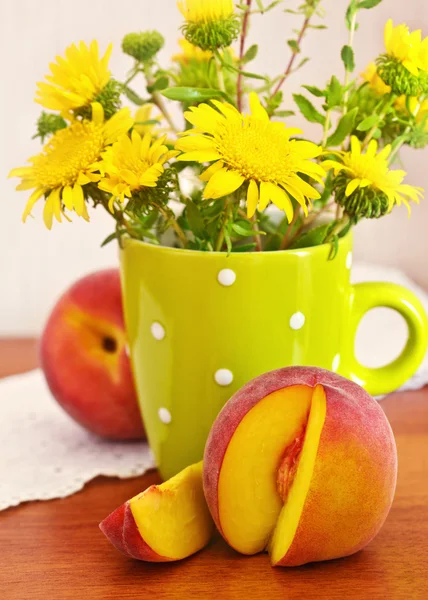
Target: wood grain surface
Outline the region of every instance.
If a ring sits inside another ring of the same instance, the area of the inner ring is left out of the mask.
[[[266,555],[243,557],[234,552],[219,538],[214,539],[208,548],[180,563],[148,564],[128,559],[116,551],[98,530],[98,522],[125,500],[159,480],[155,471],[135,479],[123,481],[112,478],[98,478],[86,486],[83,491],[65,499],[25,504],[0,513],[0,599],[6,600],[136,600],[140,598],[198,600],[208,599],[277,600],[347,599],[428,600],[428,389],[418,392],[398,393],[387,398],[382,404],[396,435],[399,457],[399,474],[396,497],[390,514],[380,534],[366,549],[349,558],[292,569],[272,569]],[[31,368],[36,364],[35,342],[0,341],[1,375]],[[0,423],[0,432],[8,424]]]

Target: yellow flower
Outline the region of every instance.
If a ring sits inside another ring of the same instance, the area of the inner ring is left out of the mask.
[[[257,208],[262,212],[270,201],[286,212],[289,222],[293,217],[293,207],[290,196],[294,197],[307,214],[307,202],[320,197],[320,193],[299,175],[308,176],[322,183],[325,172],[320,166],[309,160],[321,154],[321,148],[311,142],[289,139],[302,131],[298,129],[287,128],[284,123],[270,121],[267,113],[256,94],[252,92],[250,96],[251,115],[243,115],[231,105],[213,100],[216,110],[207,104],[201,104],[197,107],[192,107],[184,114],[187,119],[195,128],[185,132],[176,144],[176,148],[184,153],[177,159],[184,161],[196,161],[201,163],[215,161],[200,177],[208,182],[204,191],[204,199],[214,199],[229,195],[248,182],[247,201],[247,210],[249,217],[253,216]]]
[[[370,62],[365,71],[361,73],[361,77],[368,83],[371,90],[377,95],[382,96],[391,92],[390,86],[386,85],[380,77],[377,72],[377,68],[374,62]]]
[[[234,12],[234,7],[233,0],[182,0],[177,3],[179,9],[186,21],[194,23],[208,23],[228,19]]]
[[[93,120],[74,120],[69,127],[57,131],[44,147],[41,153],[29,159],[30,166],[13,169],[9,176],[22,177],[22,182],[17,186],[18,190],[34,189],[23,214],[23,222],[28,217],[34,205],[42,196],[46,197],[43,216],[46,226],[51,229],[53,216],[59,221],[64,213],[63,207],[75,211],[77,215],[88,220],[83,188],[86,184],[99,181],[100,176],[97,172],[97,163],[103,150],[131,127],[133,122],[128,108],[123,108],[109,120],[104,123],[104,112],[101,104],[93,103]]]
[[[419,74],[419,70],[428,71],[428,38],[421,40],[421,30],[416,30],[410,34],[409,29],[404,23],[394,27],[392,19],[389,19],[385,25],[384,36],[385,46],[387,54],[395,59],[399,62],[413,75],[417,77]]]
[[[241,27],[241,22],[234,10],[233,0],[180,0],[177,5],[182,14],[185,19],[185,23],[182,28],[184,36],[188,42],[196,46],[204,51],[213,51],[230,46],[233,41],[238,37]]]
[[[179,40],[179,44],[183,52],[173,55],[172,57],[172,61],[187,65],[192,62],[208,62],[213,57],[213,53],[210,51],[204,51],[190,43],[184,38]]]
[[[340,198],[342,205],[346,205],[346,201],[359,191],[364,190],[360,196],[363,203],[365,194],[367,196],[373,192],[382,194],[387,198],[387,213],[391,210],[394,204],[400,205],[404,203],[410,213],[409,200],[419,203],[419,198],[423,196],[423,189],[402,183],[407,172],[400,170],[390,170],[388,164],[388,158],[391,152],[391,145],[386,146],[378,153],[378,145],[375,140],[371,140],[365,153],[362,152],[361,144],[357,137],[351,136],[351,150],[347,152],[335,152],[341,161],[331,160],[324,161],[323,166],[326,170],[333,169],[335,174],[342,173],[345,178],[344,198]]]
[[[135,114],[135,119],[134,130],[138,132],[142,137],[147,133],[153,133],[154,128],[160,124],[162,120],[161,116],[152,117],[152,112],[155,106],[154,104],[148,103],[138,108]],[[146,123],[149,121],[156,121],[156,123]]]
[[[81,41],[78,48],[74,43],[65,50],[65,58],[58,56],[55,63],[50,64],[51,74],[45,77],[51,83],[39,82],[35,101],[48,109],[68,112],[90,104],[108,83],[110,79],[110,72],[108,68],[108,63],[112,48],[111,44],[102,58],[99,57],[98,43],[94,39],[89,47]]]
[[[102,159],[98,165],[103,177],[97,187],[111,194],[110,206],[111,210],[116,197],[124,202],[125,196],[129,198],[135,193],[145,188],[156,187],[159,178],[164,171],[163,164],[178,153],[174,151],[170,151],[165,144],[166,135],[153,142],[151,134],[147,132],[142,138],[137,131],[133,130],[131,136],[123,135],[110,147],[102,155]]]
[[[428,113],[428,100],[422,100],[418,109],[419,100],[415,97],[409,97],[409,106],[411,114],[415,114],[416,123],[418,124],[425,120]],[[402,95],[395,101],[394,105],[397,110],[401,112],[408,112],[407,107],[407,101],[406,96]],[[428,122],[426,126],[428,129]]]

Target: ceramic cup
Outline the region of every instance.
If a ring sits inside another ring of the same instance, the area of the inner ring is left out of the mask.
[[[125,316],[134,375],[141,408],[150,444],[162,476],[169,477],[191,463],[201,459],[206,439],[215,417],[232,394],[254,377],[270,370],[290,365],[313,365],[332,370],[357,382],[374,395],[387,393],[396,389],[415,373],[423,358],[427,347],[427,319],[421,303],[409,290],[395,284],[381,283],[351,284],[352,238],[348,236],[340,241],[337,256],[329,261],[330,245],[298,250],[257,253],[211,253],[156,246],[133,240],[127,240],[120,254]],[[407,344],[401,355],[386,367],[371,369],[360,365],[354,354],[354,342],[359,321],[368,310],[378,306],[389,307],[400,313],[407,322],[409,332]]]

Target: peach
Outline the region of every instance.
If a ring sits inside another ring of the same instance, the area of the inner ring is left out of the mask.
[[[126,344],[119,271],[115,268],[94,273],[79,280],[59,299],[48,320],[41,339],[41,364],[49,387],[53,395],[65,411],[82,426],[100,436],[112,439],[137,439],[145,437],[130,365]]]
[[[154,562],[174,561],[186,558],[206,546],[211,537],[214,527],[209,511],[204,498],[202,479],[202,462],[187,468],[166,482],[160,485],[153,485],[118,508],[100,523],[100,528],[112,544],[127,556],[145,561]]]
[[[390,509],[396,484],[397,458],[394,438],[388,422],[381,408],[360,386],[328,371],[310,367],[289,367],[262,375],[245,386],[224,406],[213,426],[206,445],[204,457],[204,489],[208,505],[217,527],[229,545],[244,554],[254,554],[268,549],[273,566],[291,566],[347,556],[363,548],[379,531]]]

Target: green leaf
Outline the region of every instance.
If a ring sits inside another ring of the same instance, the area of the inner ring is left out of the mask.
[[[378,121],[380,117],[376,114],[373,115],[371,115],[360,122],[356,129],[359,131],[367,131],[371,129]]]
[[[317,87],[309,85],[304,85],[301,87],[303,87],[313,95],[317,97],[325,97],[326,93],[326,92]]]
[[[339,239],[337,235],[334,235],[331,244],[331,249],[328,258],[328,260],[333,260],[336,256],[338,252],[339,246]]]
[[[370,9],[378,5],[383,1],[381,0],[363,0],[358,3],[357,8],[360,9]]]
[[[126,229],[118,229],[118,230],[114,232],[105,238],[101,245],[101,247],[103,247],[115,239],[117,239],[120,241],[121,236],[126,233],[127,233]]]
[[[282,110],[278,111],[275,111],[274,116],[279,117],[283,117],[294,116],[295,114],[295,112],[294,111],[286,110]]]
[[[346,26],[350,31],[352,24],[352,22],[357,12],[357,0],[351,0],[351,1],[347,9],[345,17]]]
[[[296,40],[288,40],[287,43],[289,47],[290,47],[294,54],[296,54],[300,53],[300,49],[299,45]]]
[[[123,92],[129,100],[133,103],[138,106],[141,106],[147,103],[147,100],[145,100],[139,96],[136,92],[129,87],[125,85],[123,87]]]
[[[327,236],[331,227],[331,222],[326,224],[320,225],[300,235],[294,242],[290,247],[290,249],[296,249],[316,246],[324,243]]]
[[[208,88],[180,87],[165,88],[161,93],[163,96],[171,100],[189,103],[189,104],[198,103],[214,98],[227,98],[226,94],[220,90]]]
[[[256,0],[257,5],[260,11],[263,12],[265,10],[263,5],[261,1],[262,0]]]
[[[156,91],[160,91],[165,89],[168,87],[169,81],[168,77],[164,76],[160,76],[154,83],[147,87],[148,93],[152,93]]]
[[[231,229],[236,233],[241,236],[246,237],[257,234],[264,235],[266,234],[264,233],[266,232],[253,230],[250,223],[243,221],[238,222],[232,224]]]
[[[343,116],[341,118],[333,134],[329,136],[326,142],[326,147],[335,146],[339,146],[354,129],[356,117],[359,109],[357,106]]]
[[[245,252],[253,250],[256,246],[257,245],[254,241],[254,243],[245,244],[238,246],[236,246],[232,248],[232,252]]]
[[[300,111],[303,115],[309,122],[318,123],[324,125],[325,121],[325,117],[320,113],[316,109],[313,105],[307,98],[302,95],[298,94],[293,94],[293,98],[297,105]]]
[[[246,51],[242,59],[242,64],[246,64],[251,61],[257,56],[258,50],[258,45],[254,44]]]
[[[345,44],[342,48],[341,53],[341,57],[344,64],[346,70],[350,72],[353,72],[355,68],[354,52],[351,46]]]
[[[331,109],[342,104],[343,90],[342,86],[336,76],[333,76],[328,84],[326,92],[326,98],[327,108]]]
[[[269,80],[268,77],[264,76],[254,73],[246,71],[244,71],[234,66],[234,65],[223,63],[224,68],[230,71],[239,73],[243,76],[249,78],[265,81],[267,82]]]
[[[189,226],[191,230],[192,230],[196,237],[203,238],[205,233],[204,220],[200,212],[198,207],[195,203],[190,200],[186,200],[186,214]]]

